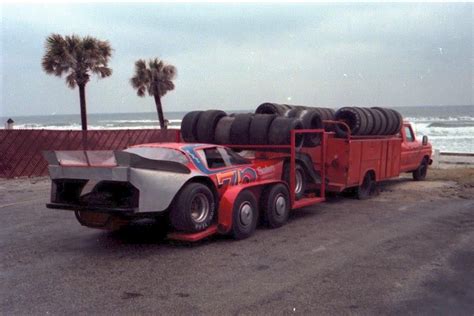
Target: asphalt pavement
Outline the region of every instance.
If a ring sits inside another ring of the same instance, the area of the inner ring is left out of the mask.
[[[364,202],[345,197],[332,197],[325,203],[293,212],[288,225],[276,230],[261,228],[249,239],[236,241],[221,235],[195,244],[178,243],[159,239],[154,227],[145,223],[138,223],[125,230],[113,233],[82,227],[76,221],[72,212],[46,209],[44,205],[49,197],[48,180],[17,180],[0,182],[0,315],[50,314],[54,315],[75,314],[259,314],[404,314],[441,314],[474,315],[474,201],[470,195],[456,194],[460,190],[452,183],[434,183],[419,191],[407,190],[413,182],[401,179],[387,183],[379,197]]]

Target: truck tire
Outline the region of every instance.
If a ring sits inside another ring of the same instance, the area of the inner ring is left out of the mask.
[[[226,116],[221,118],[216,126],[215,133],[215,142],[218,144],[230,144],[230,130],[235,117],[227,116]]]
[[[362,123],[362,119],[361,112],[355,108],[351,107],[343,107],[336,112],[336,120],[346,123],[349,127],[351,131],[351,135],[357,135],[361,128]],[[340,126],[341,125],[336,125],[335,129],[338,137],[347,137],[347,132],[344,127]]]
[[[274,145],[289,145],[291,142],[291,130],[296,129],[302,129],[303,127],[302,123],[299,119],[293,118],[280,117],[276,117],[271,124],[268,136],[269,144]],[[303,135],[300,134],[295,136],[295,146],[298,148],[302,146],[303,142]]]
[[[185,185],[179,192],[174,199],[171,206],[169,217],[171,226],[178,231],[189,232],[198,232],[207,229],[211,224],[213,222],[216,210],[216,205],[213,193],[209,187],[201,183],[192,182]]]
[[[261,202],[261,208],[263,211],[263,218],[264,224],[268,227],[273,228],[277,228],[283,226],[287,221],[289,216],[291,203],[290,200],[290,195],[287,187],[283,184],[279,183],[269,187],[264,190]]]
[[[214,139],[216,126],[218,122],[222,117],[226,116],[225,112],[218,110],[209,110],[202,113],[199,118],[197,125],[197,141],[204,143],[214,143]]]
[[[412,172],[413,178],[416,181],[421,181],[425,180],[427,173],[428,167],[428,163],[426,158],[424,158],[421,163],[419,167],[414,171]]]
[[[273,121],[276,117],[276,115],[268,114],[255,114],[250,124],[249,136],[249,140],[250,144],[255,145],[264,145],[268,144],[268,135],[270,127]]]
[[[364,112],[366,119],[366,127],[365,131],[361,134],[359,135],[373,135],[372,133],[374,129],[374,118],[369,108],[360,108],[360,110]]]
[[[376,192],[376,182],[372,173],[373,172],[367,172],[364,177],[362,184],[357,188],[357,198],[360,200],[364,200],[369,198],[373,196]]]
[[[234,202],[232,218],[233,218],[232,229],[232,235],[235,239],[239,240],[247,238],[251,236],[255,231],[258,221],[259,213],[257,200],[252,192],[248,190],[243,190],[245,191],[240,192]]]
[[[399,133],[401,128],[402,128],[403,122],[403,118],[401,114],[397,111],[396,110],[392,110],[395,115],[397,118],[397,126],[394,132],[394,134],[398,134]]]
[[[257,114],[276,114],[282,116],[289,110],[291,109],[289,106],[281,104],[271,103],[262,103],[262,104],[258,106],[255,112]]]
[[[295,172],[295,199],[297,200],[301,199],[304,195],[306,189],[307,183],[306,173],[304,168],[300,163],[296,163]],[[291,190],[290,181],[290,164],[288,161],[284,166],[282,180],[287,183],[288,187],[290,187],[290,191]]]
[[[182,139],[186,142],[197,142],[197,125],[200,115],[204,112],[202,111],[191,111],[193,112],[188,112],[183,118],[182,122],[181,123],[181,131]]]
[[[237,145],[246,145],[250,143],[250,128],[253,117],[254,114],[247,113],[249,114],[239,114],[235,115],[234,120],[231,126],[230,133],[230,143]]]
[[[384,117],[385,121],[385,124],[382,130],[381,135],[390,135],[391,132],[393,128],[393,117],[390,112],[389,109],[378,107],[373,107],[372,109],[376,110],[380,112],[381,112]]]
[[[304,110],[297,113],[297,118],[301,120],[304,129],[323,129],[323,124],[320,115],[317,111],[311,110]],[[304,134],[304,146],[310,147],[314,147],[320,145],[321,141],[321,134]]]

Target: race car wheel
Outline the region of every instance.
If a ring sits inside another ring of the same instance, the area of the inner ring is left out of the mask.
[[[297,200],[302,198],[305,192],[306,188],[306,180],[305,171],[302,165],[298,163],[296,163],[295,174],[295,197]],[[290,163],[286,163],[284,168],[283,177],[283,181],[285,181],[288,185],[290,188]]]
[[[183,119],[181,125],[181,131],[182,137],[185,142],[196,142],[197,140],[197,125],[200,115],[204,112],[202,111],[193,111],[188,113],[183,117]]]
[[[261,208],[263,211],[263,220],[266,226],[273,228],[277,228],[282,226],[287,222],[290,210],[290,195],[288,189],[285,185],[280,183],[272,186],[266,189],[262,197],[262,204]]]
[[[250,128],[253,117],[253,114],[248,113],[246,114],[237,114],[235,117],[230,129],[230,140],[231,144],[240,145],[245,145],[249,144],[250,136]]]
[[[190,232],[196,232],[204,230],[210,226],[214,218],[216,210],[216,206],[213,193],[206,185],[199,183],[189,183],[182,188],[173,201],[170,211],[170,222],[173,228],[179,231]]]
[[[250,144],[255,145],[264,145],[268,144],[268,134],[271,124],[276,117],[276,115],[266,114],[256,114],[253,118],[250,124],[249,135],[249,140]]]
[[[234,202],[233,210],[233,214],[232,235],[237,240],[244,239],[250,237],[254,232],[256,228],[259,214],[257,201],[253,193],[247,190],[243,190],[245,191],[240,192]]]
[[[215,142],[218,144],[230,144],[230,130],[234,120],[234,117],[230,116],[225,116],[220,119],[216,127],[215,132]]]
[[[364,177],[362,184],[357,188],[357,198],[360,200],[364,200],[369,198],[375,194],[376,192],[376,182],[375,180],[372,172],[367,172],[365,176]]]
[[[273,121],[270,127],[268,136],[269,144],[274,145],[289,145],[291,141],[291,130],[296,129],[303,129],[303,123],[298,119],[294,118],[280,117],[276,117]],[[298,149],[303,145],[304,138],[302,134],[297,134],[295,138],[295,144]]]
[[[197,141],[203,143],[214,143],[215,130],[218,123],[220,119],[227,115],[225,112],[218,110],[209,110],[202,113],[199,118],[197,125]]]
[[[428,163],[426,159],[423,159],[422,163],[420,165],[412,174],[415,181],[421,181],[425,179],[427,174],[428,167]]]

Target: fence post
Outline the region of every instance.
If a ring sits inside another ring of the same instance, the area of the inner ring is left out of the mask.
[[[440,167],[440,151],[439,149],[435,149],[434,153],[434,157],[433,161],[434,163],[433,167],[436,169],[439,169]]]

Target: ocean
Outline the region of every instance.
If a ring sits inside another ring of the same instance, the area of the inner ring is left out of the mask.
[[[474,153],[474,105],[428,106],[406,107],[393,107],[403,115],[404,119],[413,123],[417,137],[427,135],[434,148],[444,152]],[[88,114],[88,123],[89,129],[130,129],[153,128],[158,126],[157,113],[126,113]],[[59,129],[63,130],[72,129],[80,129],[80,114],[70,115],[26,116],[12,118],[15,122],[14,129]],[[179,128],[182,118],[187,112],[165,112],[165,118],[169,120],[171,128]],[[0,122],[5,122],[9,117],[0,117]],[[237,112],[250,112],[248,111],[228,111],[228,113]]]

